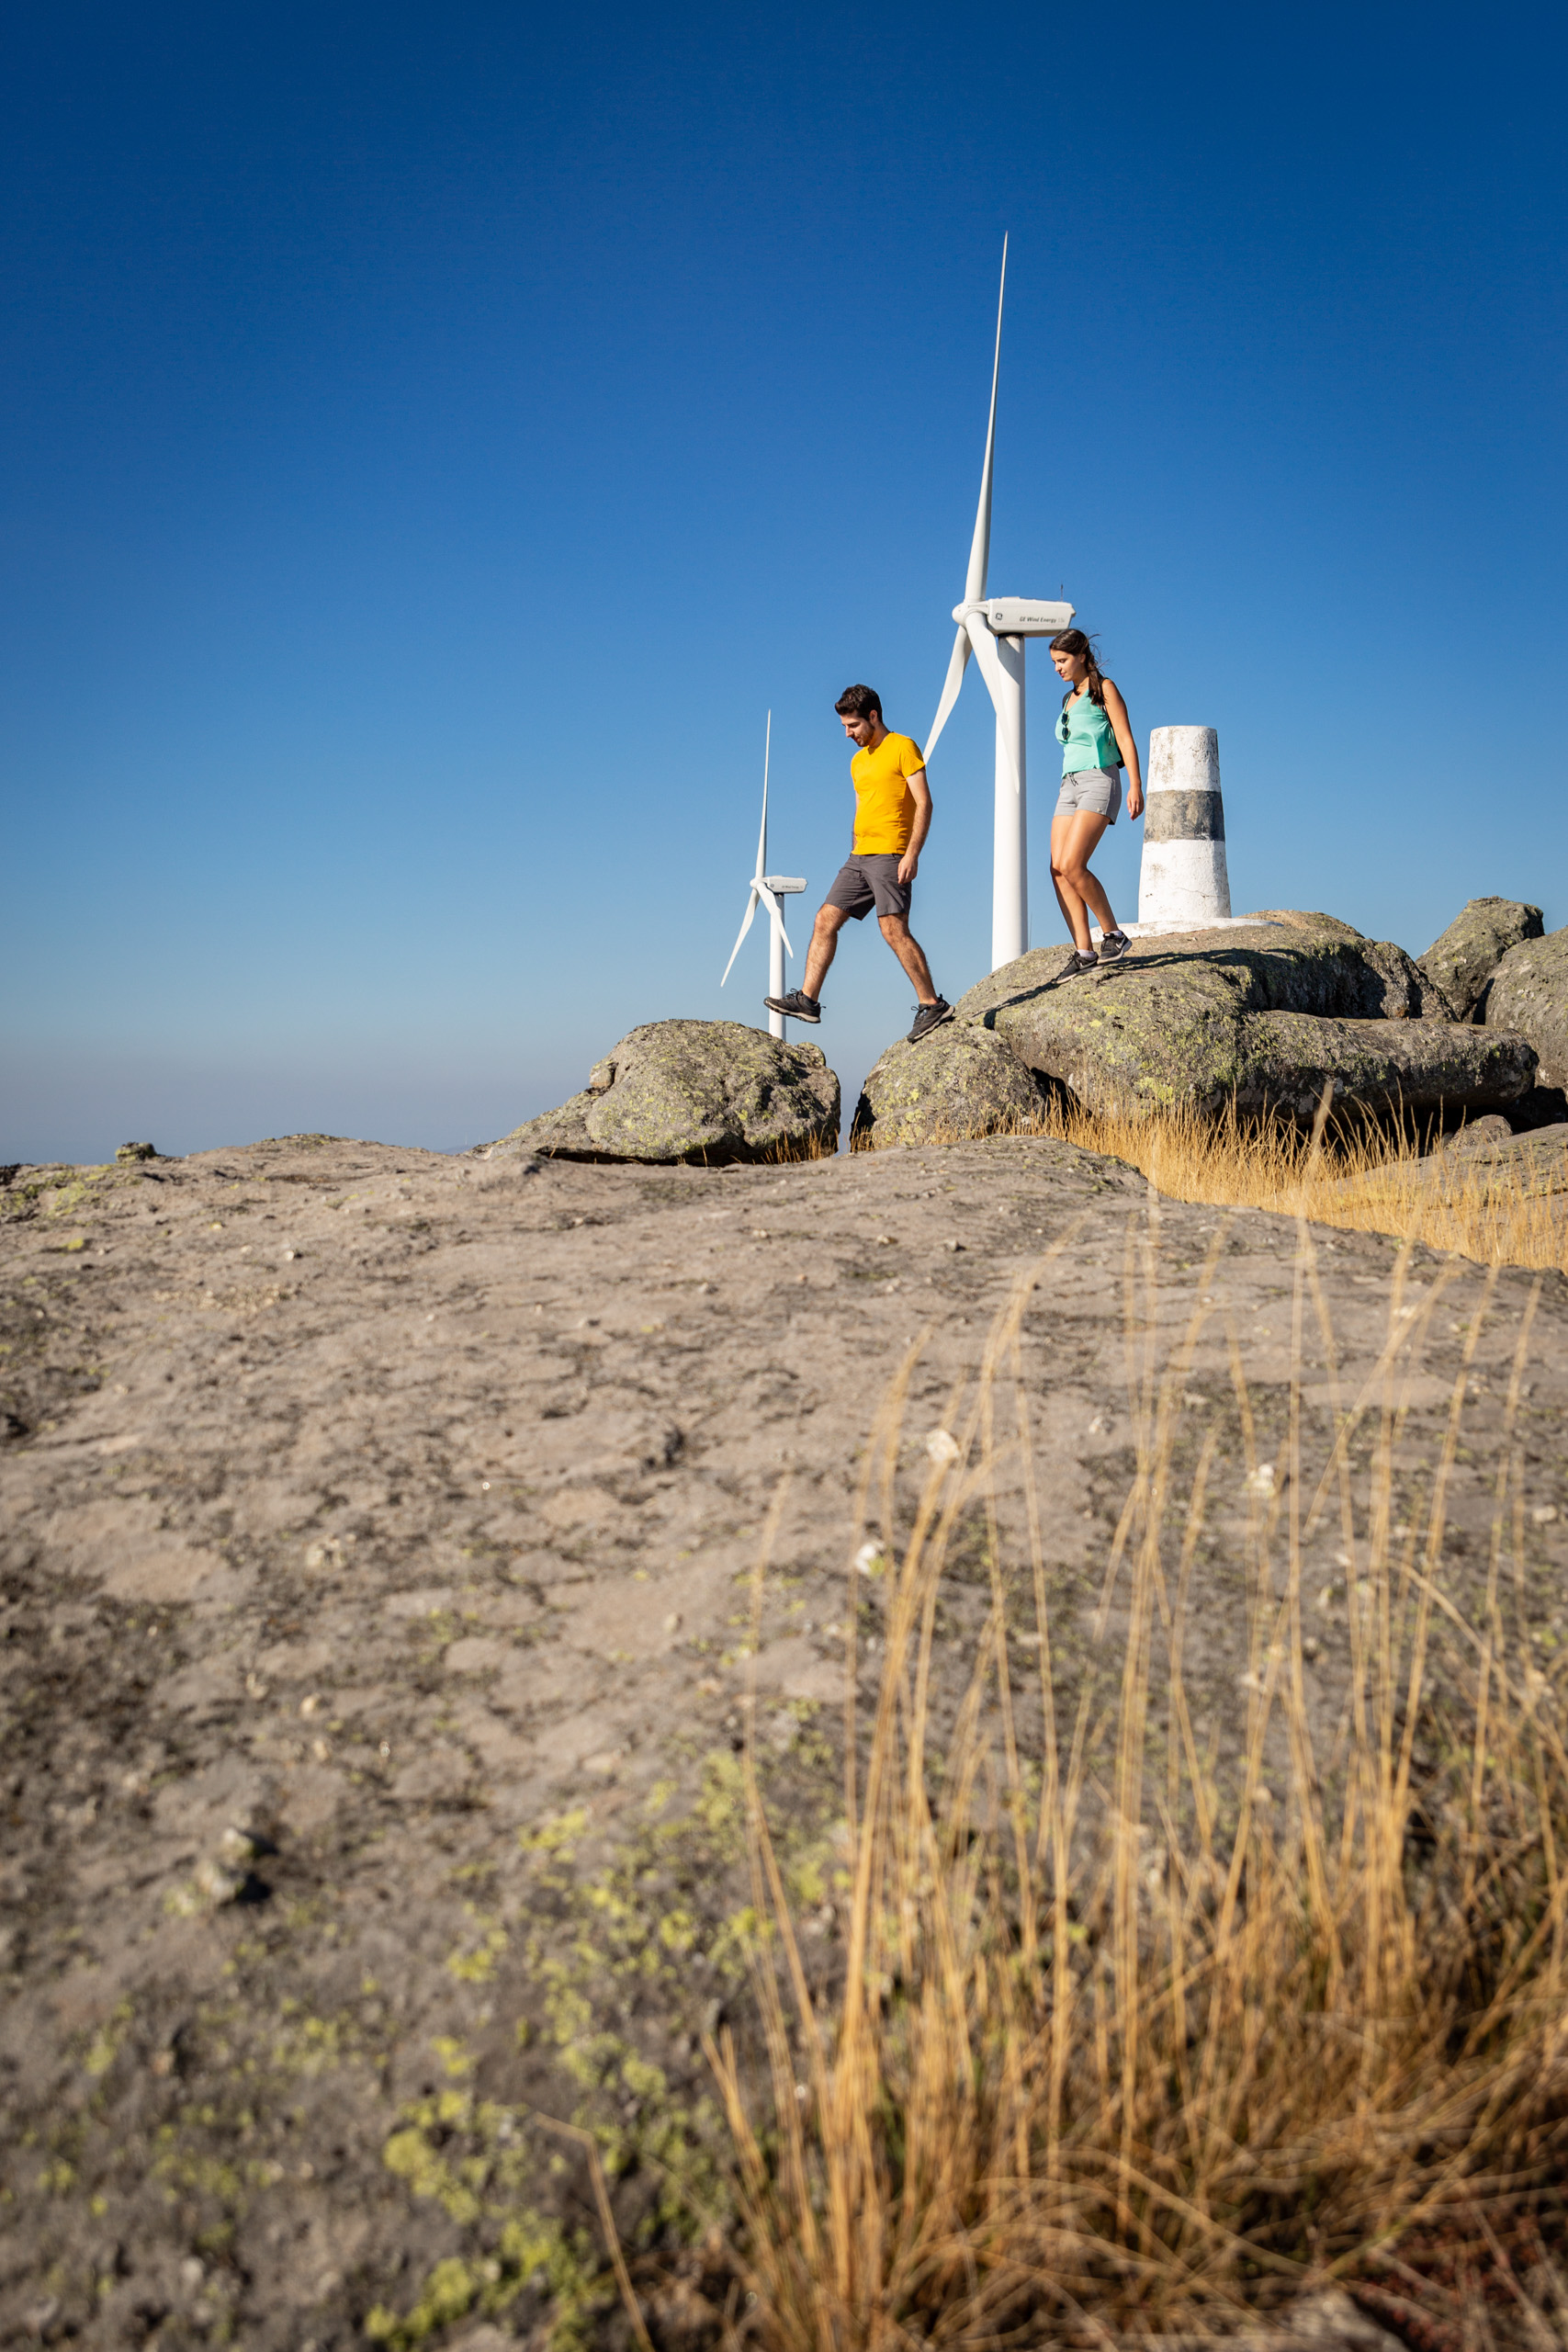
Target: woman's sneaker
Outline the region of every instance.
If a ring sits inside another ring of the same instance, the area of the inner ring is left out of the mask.
[[[1128,935],[1119,929],[1103,933],[1098,956],[1101,962],[1116,962],[1127,954],[1132,944]]]
[[[807,1024],[818,1025],[822,1017],[819,1001],[807,997],[798,988],[780,997],[768,997],[764,999],[765,1009]]]
[[[908,1035],[908,1042],[913,1045],[919,1043],[935,1028],[953,1017],[953,1008],[946,1000],[939,996],[931,1004],[918,1006],[915,1020]]]
[[[1076,949],[1055,977],[1057,981],[1086,974],[1097,968],[1100,959],[1097,954],[1092,950],[1086,953]]]

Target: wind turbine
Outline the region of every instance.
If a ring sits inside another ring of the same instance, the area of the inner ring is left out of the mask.
[[[1000,342],[1008,244],[1004,239],[992,387],[980,495],[962,603],[953,608],[957,635],[937,712],[925,744],[928,760],[956,701],[971,651],[976,660],[996,711],[996,766],[993,889],[992,970],[1023,954],[1028,945],[1026,768],[1025,764],[1025,639],[1032,636],[1054,636],[1069,626],[1075,614],[1071,604],[987,595]]]
[[[780,897],[805,892],[806,878],[766,875],[769,765],[771,753],[771,709],[767,717],[761,817],[756,864],[747,910],[720,986],[724,985],[750,927],[759,903],[767,905],[770,918],[770,996],[783,996],[785,989],[784,955],[794,953],[785,932]],[[769,1035],[783,1040],[787,1034],[784,1016],[770,1010]]]

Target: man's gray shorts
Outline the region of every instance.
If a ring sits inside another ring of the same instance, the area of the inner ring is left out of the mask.
[[[1058,816],[1083,811],[1105,817],[1111,826],[1116,822],[1122,801],[1121,777],[1119,769],[1096,768],[1074,773],[1063,778],[1055,814]]]
[[[878,917],[908,916],[913,885],[897,879],[901,854],[852,854],[840,869],[823,903],[843,910],[854,920],[863,920],[874,905]]]

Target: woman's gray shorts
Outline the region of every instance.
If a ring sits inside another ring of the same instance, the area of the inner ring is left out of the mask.
[[[1055,814],[1059,816],[1083,811],[1105,817],[1111,826],[1116,822],[1122,800],[1120,769],[1097,768],[1077,772],[1066,776],[1062,781]]]

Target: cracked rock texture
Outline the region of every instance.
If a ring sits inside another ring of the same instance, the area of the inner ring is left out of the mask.
[[[1420,967],[1451,1006],[1454,1017],[1461,1021],[1475,1020],[1489,980],[1508,950],[1520,943],[1543,936],[1543,916],[1540,908],[1493,896],[1471,900],[1419,960]]]
[[[645,1024],[625,1036],[592,1071],[588,1089],[505,1137],[508,1148],[585,1160],[716,1164],[807,1157],[838,1148],[840,1085],[818,1046],[775,1040],[769,1034],[737,1023],[671,1020]]]

